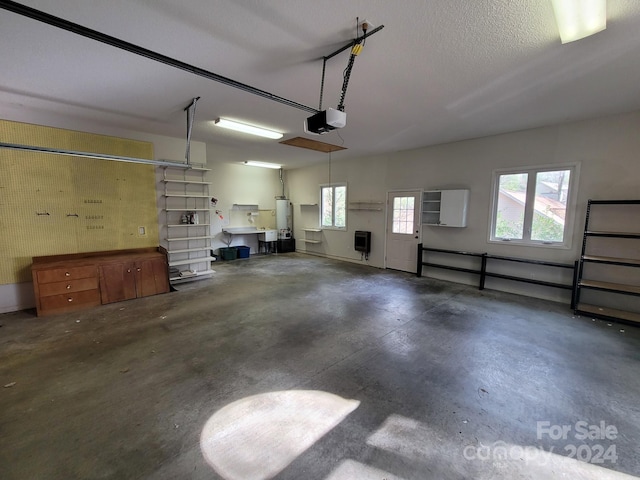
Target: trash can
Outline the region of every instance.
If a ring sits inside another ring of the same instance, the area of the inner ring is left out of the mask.
[[[221,258],[224,260],[235,260],[237,257],[238,251],[236,247],[224,247],[219,249]]]

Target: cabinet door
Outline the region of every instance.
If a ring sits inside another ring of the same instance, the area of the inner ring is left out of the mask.
[[[461,227],[465,227],[467,222],[467,210],[469,190],[442,190],[441,195],[440,220],[440,226]]]
[[[136,284],[137,296],[140,297],[164,293],[169,291],[169,283],[168,278],[167,265],[164,258],[159,257],[155,258],[145,259],[136,261],[135,267],[136,273]]]
[[[111,263],[100,265],[100,280],[101,300],[103,304],[121,301],[136,298],[136,284],[135,269],[133,263],[127,262],[121,263]]]

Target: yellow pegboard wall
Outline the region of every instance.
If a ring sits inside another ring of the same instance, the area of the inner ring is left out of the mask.
[[[0,149],[0,268],[0,284],[31,281],[30,267],[32,257],[36,256],[158,246],[158,228],[154,166],[147,165]],[[0,138],[2,142],[149,159],[153,158],[153,147],[151,143],[0,120]],[[141,236],[138,231],[139,226],[145,227],[145,235]]]

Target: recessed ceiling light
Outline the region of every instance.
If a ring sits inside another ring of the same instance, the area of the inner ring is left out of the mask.
[[[283,137],[283,133],[278,132],[251,125],[246,124],[222,118],[215,119],[215,125],[221,127],[241,132],[264,137],[274,139],[279,139]]]
[[[244,164],[248,166],[262,167],[265,168],[278,169],[283,168],[279,165],[271,163],[256,161],[245,161]]]

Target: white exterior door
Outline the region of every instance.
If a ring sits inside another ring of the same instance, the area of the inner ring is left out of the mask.
[[[417,191],[388,192],[388,208],[386,242],[386,268],[394,269],[412,273],[417,273],[417,246],[420,242],[420,224],[419,220],[421,192]]]

